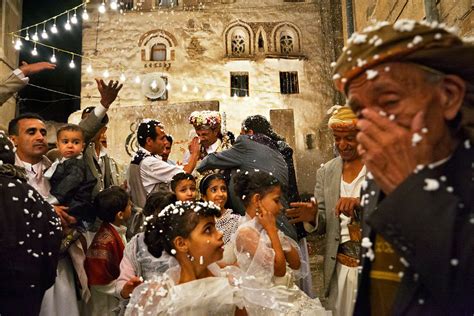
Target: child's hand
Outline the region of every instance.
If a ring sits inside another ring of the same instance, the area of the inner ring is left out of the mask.
[[[123,288],[120,293],[121,295],[124,299],[128,299],[135,288],[143,282],[141,277],[134,276],[125,283]]]
[[[258,208],[259,209],[258,213],[257,218],[258,221],[267,232],[268,233],[270,233],[270,231],[276,230],[276,220],[274,215],[260,204]]]

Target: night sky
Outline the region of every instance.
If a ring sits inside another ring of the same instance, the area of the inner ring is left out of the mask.
[[[41,90],[35,87],[27,86],[20,92],[18,104],[20,113],[32,112],[37,113],[45,119],[60,122],[66,122],[69,114],[80,108],[80,100],[68,96]],[[81,61],[78,57],[74,59],[76,65],[75,69],[68,68],[72,56],[56,51],[57,67],[54,71],[36,74],[30,78],[30,83],[51,89],[75,95],[80,95]],[[34,0],[23,0],[23,13],[22,28],[43,21],[82,3],[82,0],[44,0],[40,1]],[[69,51],[81,54],[82,50],[82,22],[80,17],[82,9],[77,12],[78,24],[72,26],[72,31],[67,31],[63,28],[67,18],[65,16],[57,19],[56,23],[58,30],[58,34],[52,34],[49,30],[53,22],[47,23],[46,29],[50,38],[45,40],[40,37],[44,26],[39,26],[38,31],[40,42]],[[49,61],[53,50],[37,45],[38,55],[32,56],[33,43],[24,41],[19,60],[31,63],[42,61]],[[30,32],[30,37],[35,31],[34,27]],[[24,31],[21,36],[26,36]],[[34,100],[22,100],[24,99],[36,99]]]

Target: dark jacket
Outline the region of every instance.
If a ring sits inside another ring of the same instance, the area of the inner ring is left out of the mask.
[[[369,237],[373,243],[376,234],[380,234],[409,265],[405,270],[393,304],[391,315],[473,315],[474,311],[474,184],[474,149],[461,143],[451,158],[444,164],[435,168],[427,168],[411,175],[389,195],[384,197],[372,181],[363,193],[371,196],[363,210],[363,237]],[[354,315],[370,315],[370,281],[371,259],[364,258]],[[424,189],[427,178],[438,180],[439,186],[438,190],[428,191]],[[362,255],[368,250],[363,248]]]

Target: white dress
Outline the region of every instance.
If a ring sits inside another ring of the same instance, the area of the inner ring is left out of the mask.
[[[235,257],[242,274],[236,282],[241,288],[245,307],[248,315],[331,315],[330,311],[325,310],[318,299],[311,299],[294,284],[294,279],[304,277],[300,271],[292,270],[287,266],[285,277],[274,277],[274,262],[275,254],[269,236],[255,218],[251,219],[247,217],[246,221],[240,225],[231,242],[233,244]],[[279,236],[283,251],[288,252],[292,247],[300,251],[295,241],[278,231]],[[231,258],[225,258],[225,261],[229,262]]]
[[[211,264],[208,268],[215,277],[210,277],[196,280],[181,284],[178,284],[180,276],[180,267],[176,266],[171,268],[164,274],[140,285],[133,292],[125,314],[127,316],[156,315],[186,315],[201,316],[210,315],[221,316],[233,315],[237,306],[242,306],[242,301],[239,288],[231,283],[227,274],[223,272],[216,264]],[[229,270],[236,269],[231,267]]]

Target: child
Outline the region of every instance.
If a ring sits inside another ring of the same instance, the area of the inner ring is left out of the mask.
[[[178,201],[195,201],[197,194],[196,181],[193,175],[186,173],[179,173],[172,177],[171,184],[171,189],[175,194]]]
[[[135,287],[142,283],[143,280],[148,280],[155,276],[163,274],[175,261],[174,258],[164,253],[161,257],[156,258],[150,254],[144,240],[144,232],[141,232],[136,235],[127,243],[122,260],[120,264],[120,275],[117,280],[116,285],[116,295],[124,299],[128,299]],[[170,192],[156,192],[150,194],[147,199],[143,212],[145,218],[158,213],[167,206],[176,202],[176,196]]]
[[[143,284],[136,288],[127,307],[126,315],[233,315],[235,311],[236,288],[229,283],[229,279],[225,276],[220,276],[219,269],[215,263],[222,258],[223,248],[222,234],[215,229],[215,217],[220,215],[220,211],[213,203],[201,202],[183,202],[179,201],[163,209],[146,227],[145,241],[151,254],[159,258],[164,251],[171,256],[175,257],[179,265],[168,270],[163,276]]]
[[[92,191],[97,181],[82,158],[82,153],[85,147],[84,136],[84,132],[80,126],[73,124],[66,124],[58,129],[57,134],[57,147],[62,158],[55,161],[49,169],[45,172],[44,177],[48,178],[51,186],[50,195],[47,200],[51,205],[62,205],[68,207],[68,214],[76,218],[79,226],[89,223],[93,223],[95,219],[95,214],[92,205]]]
[[[125,223],[131,215],[131,209],[132,205],[129,196],[124,189],[114,186],[98,193],[94,202],[98,217],[103,221],[88,250],[85,263],[85,267],[91,292],[91,315],[113,315],[112,310],[118,307],[119,302],[115,296],[115,282],[120,273],[119,266],[123,256],[124,246],[126,243],[125,235],[126,231]]]
[[[219,207],[221,211],[221,215],[216,218],[216,229],[223,233],[223,239],[225,245],[230,241],[232,234],[234,234],[237,229],[241,216],[234,214],[231,209],[226,209],[226,205],[228,196],[227,185],[225,181],[225,177],[219,173],[211,173],[203,177],[199,185],[199,190],[203,200],[206,201],[211,201]]]

